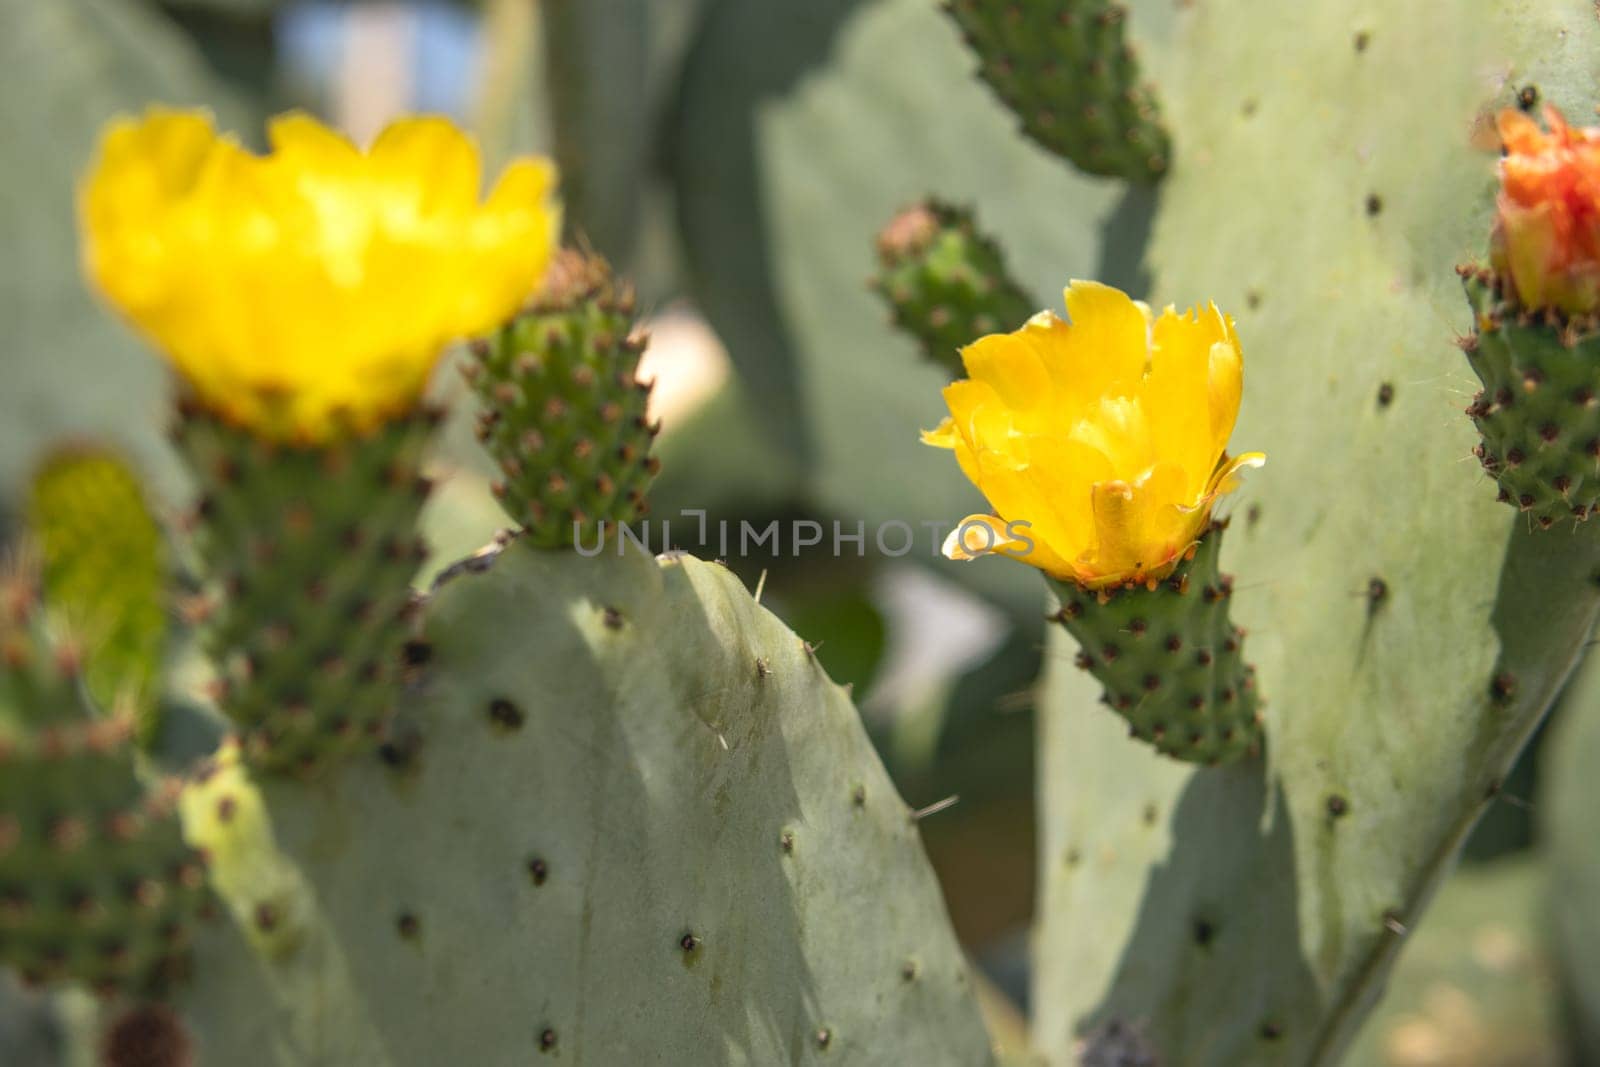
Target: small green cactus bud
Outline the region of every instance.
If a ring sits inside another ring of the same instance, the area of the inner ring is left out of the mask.
[[[346,435],[320,445],[293,445],[269,442],[200,408],[182,410],[175,436],[199,483],[199,504],[192,523],[209,585],[206,643],[218,671],[218,704],[239,729],[246,758],[256,767],[306,776],[346,754],[378,746],[395,699],[412,580],[426,553],[415,526],[430,485],[421,474],[423,452],[438,415],[424,411],[402,416],[365,435]]]
[[[1228,601],[1233,589],[1231,577],[1219,573],[1217,561],[1224,524],[1215,523],[1167,579],[1140,586],[1092,592],[1069,582],[1052,581],[1062,606],[1052,618],[1064,624],[1080,645],[1077,663],[1104,685],[1103,700],[1130,723],[1131,733],[1168,755],[1187,762],[1216,765],[1261,753],[1263,737],[1253,668],[1242,659],[1243,632],[1231,622]]]
[[[1463,281],[1474,312],[1474,332],[1460,342],[1483,387],[1466,410],[1483,437],[1474,452],[1499,488],[1499,500],[1514,505],[1544,529],[1567,520],[1583,521],[1600,506],[1600,319],[1570,318],[1550,308],[1534,313],[1520,308],[1511,297],[1503,278],[1485,270],[1463,269]]]
[[[198,857],[186,846],[174,811],[175,791],[164,786],[149,788],[138,777],[129,716],[101,717],[91,705],[73,645],[55,636],[40,605],[36,580],[25,573],[0,575],[0,965],[12,967],[29,983],[81,982],[100,992],[149,993],[182,973],[191,922],[205,895],[204,871]]]
[[[929,199],[901,211],[880,233],[876,241],[880,268],[870,284],[889,303],[896,325],[918,339],[928,357],[956,376],[964,374],[959,350],[980,336],[1018,328],[1038,309],[1031,299],[1008,275],[999,246],[976,229],[971,212]]]
[[[102,707],[127,706],[136,716],[139,741],[148,742],[157,724],[157,700],[168,629],[166,544],[136,474],[115,452],[92,446],[71,446],[47,457],[32,481],[27,514],[30,534],[40,553],[45,597],[84,646],[86,682],[95,701]]]
[[[638,364],[647,342],[635,327],[632,289],[614,279],[607,263],[599,256],[568,249],[559,253],[539,297],[497,334],[476,344],[466,373],[485,406],[479,421],[479,437],[504,474],[494,489],[531,544],[545,549],[597,542],[605,527],[642,517],[647,511],[646,492],[660,465],[650,451],[659,426],[646,414],[650,385],[637,380]]]
[[[1110,0],[946,0],[945,6],[980,59],[980,74],[1019,118],[1027,135],[1087,173],[1150,183],[1167,171],[1172,150],[1151,89],[1141,83],[1138,61],[1125,39],[1126,8]]]

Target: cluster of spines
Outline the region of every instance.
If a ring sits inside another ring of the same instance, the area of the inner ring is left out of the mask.
[[[424,409],[395,419],[366,435],[350,434],[330,444],[298,446],[265,441],[196,406],[183,408],[174,434],[199,483],[200,495],[192,525],[211,593],[201,611],[207,625],[207,647],[217,670],[217,703],[239,729],[246,758],[256,767],[304,776],[381,742],[398,690],[400,654],[408,633],[413,578],[427,554],[416,524],[431,485],[421,470],[426,443],[440,417]]]
[[[185,971],[191,923],[206,898],[201,858],[184,844],[170,786],[145,786],[138,774],[129,718],[99,716],[89,701],[74,648],[49,633],[31,580],[7,576],[0,591],[0,789],[0,965],[11,967],[29,984],[75,981],[102,993],[144,994],[158,991]]]
[[[635,301],[630,287],[615,280],[607,263],[597,255],[569,249],[560,252],[540,295],[497,334],[476,343],[464,371],[483,404],[476,433],[502,472],[493,489],[530,543],[545,549],[593,543],[611,526],[631,522],[648,514],[647,490],[660,465],[650,451],[660,427],[647,414],[651,385],[638,379],[638,368],[648,340],[634,325]]]
[[[1026,134],[1087,173],[1152,183],[1169,169],[1170,145],[1152,90],[1142,82],[1137,57],[1126,39],[1127,9],[1109,0],[945,0],[945,7],[980,60],[980,74],[1019,118]]]
[[[1564,520],[1584,521],[1600,507],[1600,317],[1569,318],[1550,308],[1534,312],[1518,306],[1507,288],[1491,271],[1462,267],[1461,274],[1474,314],[1474,330],[1460,342],[1483,386],[1466,410],[1482,436],[1473,453],[1497,484],[1499,500],[1517,508],[1545,530]]]
[[[877,239],[879,269],[869,283],[888,303],[896,325],[918,340],[929,358],[943,366],[953,377],[963,374],[959,349],[984,335],[1019,328],[1035,310],[1034,302],[1008,274],[999,245],[978,230],[970,211],[930,199],[903,210],[881,231]]]
[[[1263,729],[1254,668],[1243,660],[1244,631],[1232,623],[1228,606],[1234,583],[1216,567],[1223,525],[1215,522],[1169,578],[1110,590],[1088,590],[1069,582],[1055,582],[1061,606],[1053,618],[1065,625],[1079,643],[1076,666],[1091,672],[1104,688],[1102,700],[1129,721],[1130,733],[1176,759],[1211,765],[1260,754]]]

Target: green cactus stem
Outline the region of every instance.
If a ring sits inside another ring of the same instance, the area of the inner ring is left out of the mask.
[[[648,341],[634,329],[634,298],[631,288],[613,278],[609,265],[599,256],[570,249],[560,252],[539,298],[497,334],[476,344],[464,371],[483,402],[477,434],[504,474],[493,489],[523,530],[526,541],[540,548],[557,548],[596,541],[608,525],[628,522],[647,514],[646,492],[660,465],[650,451],[659,426],[648,418],[649,384],[637,380],[638,363]]]
[[[880,270],[868,283],[889,304],[895,324],[918,340],[928,358],[945,368],[953,377],[964,374],[959,349],[984,335],[1019,327],[1038,307],[1008,273],[999,244],[977,230],[971,211],[928,199],[901,211],[876,238]]]
[[[1260,755],[1263,741],[1254,669],[1242,659],[1244,632],[1232,623],[1228,609],[1233,579],[1217,570],[1224,523],[1214,523],[1172,575],[1155,585],[1094,592],[1068,582],[1053,582],[1062,606],[1053,618],[1063,624],[1081,646],[1076,662],[1104,685],[1103,701],[1130,722],[1130,733],[1178,760],[1211,765]]]
[[[1474,331],[1460,342],[1483,387],[1466,410],[1483,437],[1473,451],[1499,488],[1499,500],[1514,505],[1545,530],[1564,520],[1585,521],[1600,504],[1600,321],[1570,319],[1550,310],[1534,313],[1521,309],[1501,280],[1487,270],[1463,268],[1460,273],[1474,313]]]
[[[241,733],[247,760],[271,771],[313,774],[341,755],[377,746],[393,705],[412,579],[427,550],[414,530],[430,485],[420,474],[422,452],[439,416],[423,411],[395,420],[370,434],[316,447],[271,445],[193,406],[181,411],[175,437],[200,485],[199,504],[193,521],[198,549],[212,590],[206,641],[218,672],[218,702]]]
[[[1088,173],[1147,183],[1159,179],[1169,167],[1171,149],[1151,88],[1141,83],[1137,58],[1125,38],[1126,8],[1107,0],[946,0],[945,7],[980,60],[980,75],[1020,119],[1025,134]]]
[[[27,509],[29,533],[41,556],[44,592],[53,609],[66,620],[75,638],[83,643],[85,679],[97,705],[127,707],[135,714],[141,744],[151,737],[157,724],[157,699],[168,634],[166,543],[136,474],[121,457],[106,449],[80,444],[55,451],[41,464],[32,481]]]
[[[14,968],[27,983],[80,982],[101,993],[146,993],[163,987],[184,970],[192,920],[204,898],[204,870],[197,856],[185,846],[174,808],[175,792],[163,786],[148,788],[137,775],[130,718],[100,716],[90,702],[73,645],[54,636],[41,608],[36,584],[25,576],[0,576],[0,965]]]

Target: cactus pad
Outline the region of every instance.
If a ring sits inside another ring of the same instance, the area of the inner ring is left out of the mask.
[[[688,558],[659,562],[633,549],[587,558],[512,542],[489,569],[448,581],[428,608],[429,661],[400,721],[418,731],[408,755],[356,764],[317,791],[265,780],[256,803],[237,780],[217,775],[192,798],[203,813],[230,795],[251,818],[191,824],[213,856],[220,894],[250,931],[270,918],[276,950],[249,952],[242,937],[209,941],[184,1010],[208,1056],[233,1065],[484,1063],[705,1064],[945,1063],[978,1066],[992,1061],[965,963],[955,942],[912,813],[886,777],[843,688],[830,681],[802,641],[757,604],[727,569]],[[263,837],[263,821],[278,851],[277,868],[238,878],[233,865],[261,863],[262,848],[230,848],[231,834]]]
[[[204,893],[203,868],[185,845],[167,788],[148,789],[137,776],[129,719],[100,717],[90,708],[72,647],[52,637],[30,580],[10,576],[0,579],[0,964],[12,967],[28,982],[78,981],[102,992],[147,992],[180,973],[193,918]]]
[[[1471,325],[1454,267],[1489,228],[1495,158],[1471,139],[1526,84],[1575,113],[1591,104],[1600,26],[1588,2],[1273,8],[1243,0],[1211,0],[1179,15],[1170,51],[1151,51],[1172,125],[1194,146],[1162,184],[1150,251],[1155,304],[1206,297],[1242,310],[1237,323],[1247,366],[1237,434],[1272,457],[1234,513],[1220,564],[1238,577],[1230,610],[1246,630],[1265,696],[1266,759],[1198,770],[1155,758],[1092,704],[1099,690],[1071,668],[1066,640],[1053,645],[1051,695],[1044,706],[1035,1043],[1050,1060],[1068,1062],[1076,1040],[1113,1019],[1141,1026],[1166,1067],[1325,1067],[1339,1061],[1465,839],[1568,674],[1600,609],[1600,529],[1592,522],[1547,534],[1495,501],[1471,452],[1476,434],[1461,411],[1477,384],[1450,340]],[[1327,102],[1309,122],[1304,101]]]
[[[1463,271],[1463,279],[1474,313],[1474,332],[1463,343],[1469,362],[1484,385],[1467,410],[1483,437],[1474,454],[1499,487],[1499,500],[1514,505],[1545,529],[1564,519],[1585,520],[1600,503],[1600,334],[1593,325],[1565,321],[1556,313],[1520,316],[1514,302],[1506,299],[1499,281],[1484,271]]]
[[[41,557],[45,596],[83,646],[86,682],[97,705],[128,707],[136,714],[141,741],[151,735],[168,630],[166,543],[136,475],[117,454],[96,447],[78,446],[59,450],[47,458],[33,478],[28,507],[28,528]]]
[[[1254,671],[1242,658],[1243,632],[1231,623],[1228,606],[1234,580],[1217,569],[1223,526],[1216,523],[1197,544],[1193,555],[1155,588],[1131,587],[1108,592],[1104,599],[1071,583],[1052,582],[1062,606],[1055,616],[1080,643],[1076,665],[1091,672],[1106,689],[1101,700],[1129,721],[1131,735],[1153,744],[1159,751],[1188,762],[1214,764],[1260,754],[1262,738]]]
[[[402,617],[425,549],[415,532],[417,516],[430,486],[420,473],[423,449],[438,417],[421,412],[388,424],[368,436],[321,447],[272,446],[199,409],[182,411],[175,436],[201,488],[194,530],[206,577],[214,588],[206,644],[219,672],[219,703],[243,735],[246,756],[259,767],[310,774],[342,754],[375,746],[395,702],[399,654],[407,632]]]
[[[629,287],[615,280],[603,258],[569,249],[559,253],[539,299],[491,339],[476,344],[466,373],[483,402],[478,434],[504,474],[494,489],[529,541],[543,549],[594,543],[605,526],[639,518],[647,512],[646,492],[660,464],[650,453],[658,427],[647,419],[648,384],[637,381],[638,363],[647,341],[634,332],[634,297]]]
[[[1161,124],[1153,92],[1142,83],[1138,62],[1125,37],[1126,8],[1109,0],[946,0],[945,6],[980,59],[980,73],[1017,116],[1028,136],[1088,173],[1148,182],[1161,177],[1168,168],[1171,151],[1167,133]]]

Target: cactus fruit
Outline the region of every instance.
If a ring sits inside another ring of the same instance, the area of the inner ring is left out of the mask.
[[[1033,314],[1037,306],[1008,274],[998,244],[977,230],[970,211],[929,199],[902,210],[877,237],[879,272],[869,283],[890,306],[895,324],[918,339],[929,359],[945,368],[953,378],[964,374],[958,350],[979,336],[1017,328]]]
[[[630,286],[614,279],[607,263],[600,256],[569,249],[559,253],[536,300],[494,336],[475,344],[466,372],[483,403],[477,434],[504,474],[494,490],[531,543],[544,549],[596,542],[606,527],[640,518],[647,512],[646,492],[660,465],[650,451],[659,427],[646,414],[650,385],[637,380],[638,364],[647,342],[634,326],[634,297]]]
[[[85,681],[95,702],[102,707],[128,707],[135,713],[140,743],[148,741],[157,722],[156,709],[168,629],[166,543],[136,475],[118,455],[97,447],[72,445],[48,456],[33,478],[28,505],[28,527],[41,558],[44,596],[83,647]]]
[[[970,211],[928,198],[902,211],[881,230],[876,241],[880,270],[869,283],[891,306],[895,324],[919,339],[927,356],[955,376],[963,374],[958,350],[978,336],[1014,328],[1026,320],[1036,308],[1032,300],[1008,274],[998,244],[978,231]]]
[[[1217,563],[1224,525],[1216,522],[1173,573],[1152,588],[1133,586],[1095,593],[1070,582],[1052,581],[1061,605],[1053,618],[1063,624],[1079,643],[1076,665],[1091,672],[1106,689],[1101,699],[1130,722],[1130,734],[1154,745],[1161,752],[1187,762],[1215,764],[1261,754],[1262,738],[1254,671],[1242,658],[1243,632],[1231,622],[1228,605],[1233,583],[1231,576],[1219,574]]]
[[[193,404],[180,410],[174,436],[200,486],[193,526],[205,576],[213,588],[205,642],[218,670],[218,703],[242,733],[246,755],[257,766],[306,776],[351,751],[375,747],[393,707],[412,579],[427,551],[416,533],[416,520],[430,485],[420,473],[423,449],[439,416],[428,410],[401,417],[370,432],[314,447],[270,443]]]
[[[945,0],[945,7],[980,60],[980,73],[1020,120],[1025,134],[1087,173],[1143,182],[1155,181],[1168,170],[1171,148],[1151,89],[1142,83],[1138,60],[1125,38],[1126,8],[1111,0]]]
[[[1569,319],[1553,311],[1530,314],[1521,310],[1507,294],[1499,278],[1486,271],[1463,269],[1463,281],[1474,312],[1474,332],[1462,341],[1468,360],[1484,386],[1466,409],[1483,438],[1473,452],[1499,487],[1499,499],[1518,508],[1545,530],[1561,520],[1585,521],[1600,502],[1600,335],[1592,321]]]
[[[0,961],[30,982],[79,981],[100,992],[144,993],[161,987],[183,971],[192,920],[204,897],[204,872],[198,858],[184,843],[169,788],[148,788],[138,777],[128,717],[104,717],[92,709],[71,645],[52,637],[34,582],[25,573],[0,577]]]
[[[760,607],[727,568],[689,558],[658,561],[630,546],[593,557],[537,550],[516,539],[490,565],[446,582],[427,606],[423,632],[432,652],[400,715],[419,732],[413,758],[399,766],[361,760],[316,791],[264,780],[260,812],[286,864],[306,881],[294,904],[268,912],[296,945],[283,953],[250,952],[247,938],[206,938],[181,1006],[207,1055],[236,1067],[472,1063],[992,1063],[988,1039],[911,810],[894,791],[843,688],[830,680],[800,638]],[[254,852],[229,849],[228,834],[260,831],[257,818],[208,824],[203,834],[228,912],[255,926],[262,885],[230,873]],[[214,809],[221,777],[196,788],[196,809]]]

